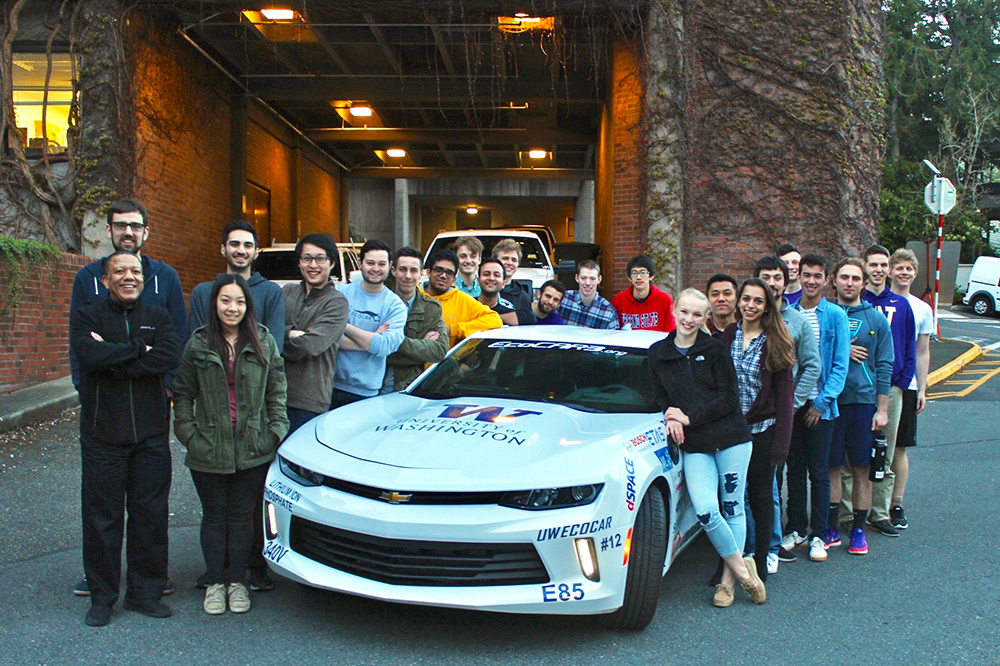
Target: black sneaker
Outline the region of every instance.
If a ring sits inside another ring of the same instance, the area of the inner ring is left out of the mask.
[[[890,519],[893,526],[898,530],[904,530],[908,528],[908,522],[906,518],[902,507],[897,505],[892,507],[890,510]]]
[[[889,537],[896,537],[900,536],[900,532],[892,524],[889,520],[884,519],[877,521],[868,521],[869,526],[883,535]]]
[[[783,547],[779,547],[777,554],[778,559],[780,562],[789,563],[795,562],[797,558],[795,554],[787,550]]]
[[[256,571],[250,568],[248,577],[249,589],[256,592],[264,592],[274,590],[275,584],[268,574],[267,568],[262,571]]]
[[[86,614],[85,619],[85,623],[89,626],[97,627],[107,625],[110,620],[112,610],[110,606],[102,605],[92,605]]]
[[[126,610],[137,612],[146,616],[156,618],[163,618],[170,617],[173,613],[172,609],[165,603],[158,601],[144,600],[146,601],[131,601],[126,599],[123,604],[123,608]]]
[[[86,578],[84,578],[74,587],[72,591],[74,595],[82,597],[89,597],[91,594],[88,582]],[[94,626],[102,626],[100,625],[91,625]]]
[[[164,586],[162,593],[164,596],[168,595],[173,594],[175,588],[173,580],[169,577],[168,577]]]

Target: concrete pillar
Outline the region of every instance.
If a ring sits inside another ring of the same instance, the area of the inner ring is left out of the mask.
[[[577,198],[574,207],[574,241],[581,242],[595,242],[595,215],[594,200],[595,184],[593,180],[585,180],[580,182],[580,194]]]
[[[409,181],[406,179],[395,179],[394,234],[395,248],[403,247],[410,244],[410,217],[409,194]]]

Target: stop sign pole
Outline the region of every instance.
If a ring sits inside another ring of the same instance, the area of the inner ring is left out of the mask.
[[[935,330],[938,339],[940,339],[940,329],[938,316],[940,295],[940,280],[944,222],[944,217],[954,206],[956,202],[956,189],[949,179],[942,177],[939,170],[926,158],[923,163],[934,172],[934,178],[925,188],[924,201],[931,212],[938,215],[938,226],[935,281],[933,310]]]

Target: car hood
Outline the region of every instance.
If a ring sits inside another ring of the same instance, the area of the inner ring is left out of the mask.
[[[627,437],[656,420],[654,415],[589,413],[554,404],[487,398],[458,398],[446,400],[427,400],[402,393],[374,398],[343,407],[310,422],[316,428],[302,428],[282,446],[281,454],[318,472],[361,483],[380,485],[403,483],[408,490],[439,488],[444,484],[454,490],[496,490],[544,479],[545,484],[603,482],[606,466],[616,459],[629,441]]]

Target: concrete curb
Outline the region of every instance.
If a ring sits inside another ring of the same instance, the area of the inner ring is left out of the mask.
[[[7,432],[21,427],[38,423],[57,416],[79,405],[78,395],[72,384],[71,378],[67,377],[47,382],[0,397],[0,433]]]
[[[941,382],[955,374],[967,365],[983,355],[984,351],[980,345],[973,343],[968,343],[973,346],[957,358],[930,373],[927,380],[928,387],[933,386]]]

